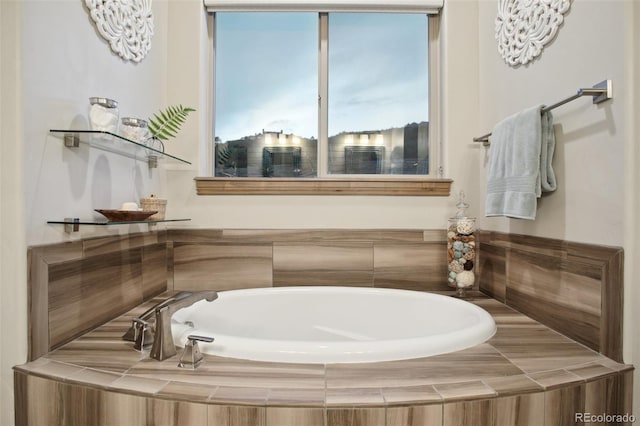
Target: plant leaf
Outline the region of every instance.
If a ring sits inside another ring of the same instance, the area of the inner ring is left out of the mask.
[[[187,116],[191,112],[195,112],[196,110],[188,107],[184,108],[181,104],[170,106],[153,114],[153,118],[148,118],[148,128],[152,136],[166,141],[170,138],[176,137],[181,127],[186,121]]]

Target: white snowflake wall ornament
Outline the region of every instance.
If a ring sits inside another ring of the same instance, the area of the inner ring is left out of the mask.
[[[526,64],[541,54],[544,47],[554,39],[564,19],[564,15],[569,11],[571,0],[499,0],[497,14],[495,22],[495,36],[498,43],[499,52],[507,64],[513,67]]]
[[[151,5],[152,0],[84,0],[90,15],[99,33],[109,44],[112,51],[126,61],[140,62],[146,55],[151,47],[151,41],[154,31],[153,15]]]

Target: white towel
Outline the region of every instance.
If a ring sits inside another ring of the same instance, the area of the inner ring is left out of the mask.
[[[493,129],[489,151],[487,188],[485,212],[485,216],[504,216],[532,220],[536,218],[537,200],[543,192],[553,192],[556,188],[555,175],[552,168],[552,162],[555,145],[555,138],[553,130],[553,119],[550,112],[541,113],[542,106],[536,106],[513,115],[498,123]]]

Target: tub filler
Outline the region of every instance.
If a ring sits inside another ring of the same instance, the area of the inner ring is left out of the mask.
[[[217,300],[210,302],[202,301],[176,312],[172,318],[172,332],[175,345],[183,347],[189,335],[201,335],[215,338],[214,343],[200,343],[200,350],[207,354],[258,361],[326,364],[388,361],[424,357],[451,352],[471,347],[484,342],[494,335],[497,326],[490,314],[474,304],[448,296],[407,290],[352,287],[303,286],[221,291]]]

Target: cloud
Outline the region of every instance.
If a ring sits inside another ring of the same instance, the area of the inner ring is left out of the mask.
[[[318,82],[317,39],[317,15],[314,20],[283,14],[269,14],[265,17],[252,16],[250,20],[230,25],[217,40],[216,133],[223,140],[231,140],[268,130],[283,131],[306,137],[317,137],[317,86]],[[379,14],[333,14],[329,16],[330,28],[329,85],[330,135],[351,130],[373,130],[402,126],[411,121],[424,121],[428,119],[427,36],[425,15]]]

